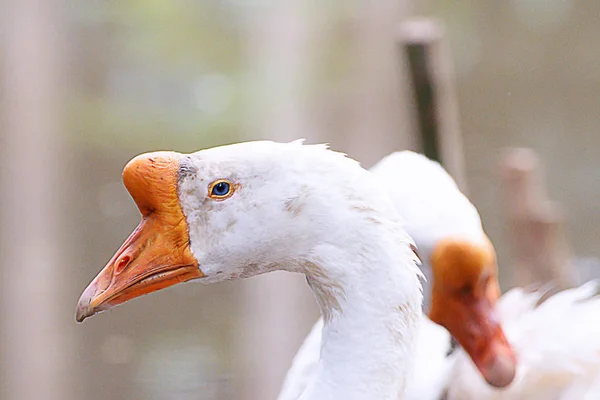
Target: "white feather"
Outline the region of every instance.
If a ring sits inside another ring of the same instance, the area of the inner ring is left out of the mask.
[[[445,329],[430,321],[427,317],[423,315],[420,322],[417,338],[416,352],[414,368],[408,378],[408,383],[405,400],[435,400],[441,398],[451,371],[452,363],[446,358],[450,348],[450,336]],[[292,365],[287,374],[281,391],[277,400],[297,400],[308,385],[315,373],[318,365],[323,320],[319,319],[305,339],[301,347],[292,361]]]
[[[516,352],[518,359],[517,375],[514,382],[506,389],[500,390],[492,388],[485,383],[466,354],[461,349],[454,355],[456,359],[449,385],[449,399],[481,399],[500,400],[504,399],[561,400],[584,399],[588,391],[598,391],[598,380],[600,373],[600,298],[596,296],[598,286],[597,282],[593,281],[577,288],[564,291],[554,295],[537,307],[536,305],[544,292],[540,291],[529,292],[520,288],[512,289],[501,297],[498,308],[506,336]]]
[[[417,339],[416,362],[407,389],[407,400],[431,400],[440,399],[444,391],[450,375],[452,364],[447,357],[451,347],[450,336],[447,330],[440,326],[434,323],[425,316],[423,316],[421,322],[420,330]]]
[[[395,206],[405,223],[405,228],[418,245],[419,251],[429,252],[437,241],[448,236],[462,236],[477,241],[482,240],[483,231],[480,217],[477,210],[467,197],[462,194],[452,178],[439,163],[435,162],[420,154],[409,151],[402,151],[393,153],[385,157],[369,170],[388,188]]]

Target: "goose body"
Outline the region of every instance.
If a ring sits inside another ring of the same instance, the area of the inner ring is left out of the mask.
[[[398,399],[413,400],[437,400],[441,398],[446,387],[451,371],[451,364],[447,357],[451,347],[450,335],[447,330],[429,320],[426,316],[422,315],[420,319],[417,336],[415,364],[412,372],[409,376],[405,396]],[[318,364],[319,355],[323,325],[323,320],[319,319],[312,328],[295,357],[289,370],[277,400],[295,400],[300,398],[314,374]]]
[[[417,361],[407,392],[407,398],[418,400],[438,400],[445,392],[447,400],[515,400],[520,399],[545,400],[600,399],[600,319],[600,300],[595,295],[597,291],[596,281],[580,287],[554,295],[539,306],[535,306],[544,292],[513,289],[498,299],[494,315],[499,320],[518,361],[514,380],[505,388],[496,388],[490,385],[475,366],[471,356],[461,347],[449,356],[450,336],[446,331],[424,318],[418,338]],[[406,229],[415,240],[423,263],[424,273],[432,278],[428,283],[434,296],[442,290],[435,284],[448,279],[433,268],[430,261],[436,253],[436,243],[443,243],[446,239],[459,237],[476,247],[485,243],[485,236],[477,210],[460,191],[451,177],[440,165],[421,155],[406,151],[392,154],[371,169],[390,189],[393,200],[400,214],[404,217]],[[301,390],[302,380],[296,376],[311,374],[311,366],[316,354],[310,355],[319,339],[317,331],[312,331],[297,355],[286,379],[280,400],[293,400]],[[465,271],[465,262],[453,266],[457,274]],[[437,310],[438,316],[443,323],[443,311]],[[458,323],[465,324],[464,318],[456,318]],[[451,301],[446,304],[446,311],[451,308]]]
[[[283,270],[305,274],[318,302],[323,318],[315,367],[299,398],[303,400],[365,399],[390,400],[402,399],[414,359],[416,334],[419,328],[422,300],[420,274],[410,238],[404,230],[391,202],[372,176],[354,161],[323,146],[309,146],[296,142],[286,144],[262,141],[245,143],[204,150],[191,154],[168,152],[148,153],[135,158],[124,168],[123,181],[142,214],[142,222],[83,293],[76,308],[78,321],[136,297],[182,282],[193,280],[208,283],[248,277],[276,270]]]

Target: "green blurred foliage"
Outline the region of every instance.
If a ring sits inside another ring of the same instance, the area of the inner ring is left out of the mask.
[[[235,14],[219,1],[194,1],[124,0],[116,2],[92,2],[78,4],[74,27],[75,37],[81,35],[86,38],[73,56],[81,64],[78,74],[70,83],[69,109],[70,137],[77,143],[93,146],[139,148],[142,142],[144,149],[159,148],[173,148],[177,150],[191,150],[220,143],[240,140],[243,79],[241,64],[241,31]],[[97,45],[96,49],[87,48],[91,43]]]

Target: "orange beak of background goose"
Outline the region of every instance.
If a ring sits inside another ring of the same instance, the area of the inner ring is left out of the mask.
[[[77,306],[76,319],[81,322],[88,317],[137,297],[183,282],[203,277],[197,261],[190,250],[188,229],[186,220],[178,200],[177,187],[180,154],[172,152],[156,152],[138,156],[129,162],[123,172],[124,184],[139,208],[142,215],[142,221],[108,263],[83,292]]]
[[[437,245],[431,257],[433,272],[432,307],[430,313],[431,320],[447,329],[469,355],[480,372],[488,383],[496,387],[505,387],[511,383],[516,374],[516,355],[508,342],[495,312],[495,306],[500,295],[500,290],[497,278],[497,270],[495,252],[490,241],[483,245],[475,245],[467,241],[457,240],[446,240]]]

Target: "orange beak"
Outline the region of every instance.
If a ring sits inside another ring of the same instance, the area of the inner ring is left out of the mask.
[[[437,243],[431,256],[431,262],[433,273],[432,302],[430,317],[433,322],[445,327],[465,350],[488,383],[496,387],[505,387],[511,383],[516,373],[516,355],[508,342],[495,312],[495,306],[501,294],[497,278],[497,267],[495,251],[491,242],[486,238],[484,244],[463,239],[448,237]]]
[[[489,282],[483,293],[479,293],[475,290],[466,290],[460,293],[446,291],[434,286],[432,296],[432,307],[430,313],[430,317],[432,321],[446,328],[470,356],[475,365],[488,383],[496,387],[504,387],[510,384],[516,375],[516,356],[511,346],[507,341],[500,323],[495,313],[494,308],[500,292],[496,280],[495,284]]]
[[[190,250],[187,223],[178,201],[177,192],[177,184],[180,154],[171,152],[158,152],[138,156],[128,163],[123,172],[123,181],[142,214],[142,221],[104,268],[89,285],[82,294],[77,306],[76,319],[81,322],[88,317],[137,297],[183,282],[199,278],[204,276]]]

